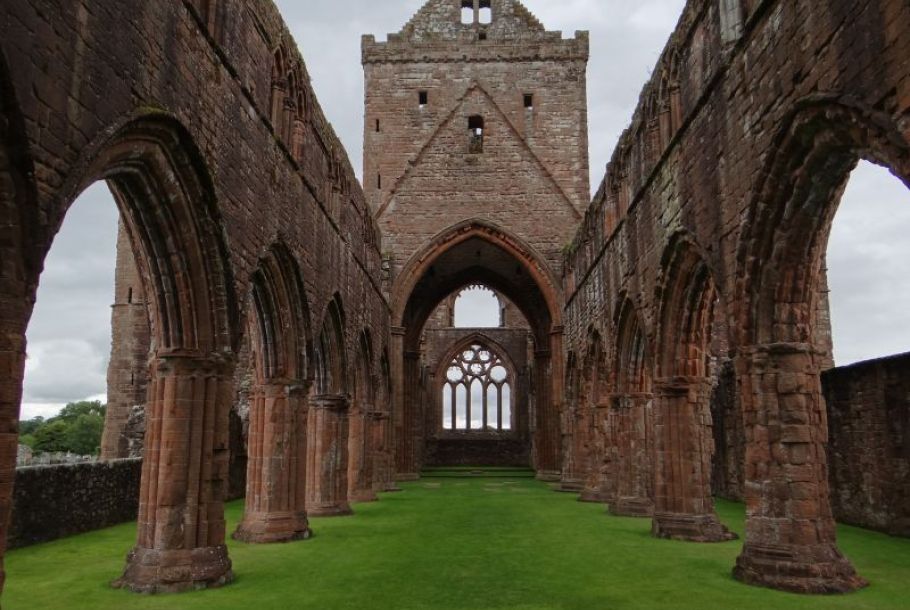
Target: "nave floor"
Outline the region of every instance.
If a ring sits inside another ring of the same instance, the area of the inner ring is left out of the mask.
[[[858,609],[910,608],[910,541],[845,526],[839,529],[841,547],[872,585],[862,592],[842,597],[807,597],[744,586],[729,575],[742,542],[706,545],[652,539],[649,534],[650,521],[607,516],[602,506],[575,502],[575,496],[556,492],[520,472],[498,471],[479,476],[451,471],[434,473],[418,482],[402,484],[403,493],[383,494],[379,502],[356,505],[354,517],[312,519],[313,539],[288,545],[258,546],[229,542],[237,581],[222,589],[167,596],[142,596],[110,589],[106,584],[118,576],[136,529],[130,524],[16,551],[7,556],[7,586],[0,604],[4,610],[238,610],[333,609],[396,610],[431,608],[458,610],[480,609],[563,610],[693,608],[769,609]],[[742,505],[719,502],[721,520],[742,535],[744,514]],[[229,532],[241,517],[242,501],[228,505]]]

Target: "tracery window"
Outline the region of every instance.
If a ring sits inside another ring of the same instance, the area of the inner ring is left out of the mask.
[[[495,432],[512,430],[511,378],[510,374],[501,357],[484,345],[476,342],[458,353],[448,367],[442,389],[442,426],[444,430]]]

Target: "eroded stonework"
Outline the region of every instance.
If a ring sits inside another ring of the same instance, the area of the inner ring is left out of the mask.
[[[363,188],[313,93],[305,67],[274,4],[265,0],[190,0],[138,3],[131,12],[113,0],[47,0],[0,3],[0,499],[0,545],[7,538],[25,354],[25,334],[44,257],[70,203],[94,180],[107,179],[123,216],[113,327],[112,402],[104,453],[122,452],[130,409],[144,399],[144,440],[137,540],[119,585],[139,592],[168,592],[224,585],[233,579],[222,509],[241,453],[230,448],[246,435],[246,511],[235,537],[253,543],[308,539],[310,514],[341,515],[439,460],[456,461],[470,450],[456,448],[440,459],[441,371],[457,347],[494,344],[516,380],[516,434],[487,430],[485,441],[527,457],[539,477],[622,515],[651,517],[653,535],[708,543],[732,537],[715,516],[712,492],[742,496],[747,506],[746,536],[733,575],[747,583],[806,593],[847,592],[866,585],[837,547],[832,503],[853,521],[904,532],[903,456],[874,454],[863,471],[880,475],[864,482],[850,456],[861,443],[907,448],[906,401],[896,400],[902,361],[869,365],[872,371],[828,373],[827,406],[820,373],[832,366],[824,246],[847,176],[861,157],[882,164],[910,186],[910,7],[905,0],[689,0],[592,201],[588,206],[586,73],[588,35],[551,33],[516,0],[430,0],[398,34],[362,40],[366,88]],[[454,293],[481,283],[520,311],[520,319],[486,333],[453,329],[439,317]],[[229,414],[236,403],[249,404],[247,425]],[[132,372],[146,372],[144,393]]]

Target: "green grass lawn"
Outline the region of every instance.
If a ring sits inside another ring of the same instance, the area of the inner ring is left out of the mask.
[[[384,494],[378,503],[356,505],[354,517],[312,520],[314,539],[287,545],[257,546],[230,542],[237,581],[222,589],[167,596],[142,596],[110,589],[106,583],[118,577],[134,535],[134,525],[126,525],[12,552],[7,557],[8,575],[2,610],[85,609],[97,610],[288,609],[387,609],[431,608],[458,609],[518,608],[523,609],[713,608],[785,610],[791,608],[910,608],[910,541],[843,526],[839,531],[841,547],[872,585],[862,592],[842,597],[805,597],[745,586],[733,580],[730,571],[742,543],[706,545],[652,539],[649,534],[650,521],[607,516],[602,506],[576,502],[574,495],[555,493],[546,485],[523,476],[470,477],[433,476],[402,486],[404,493]],[[743,531],[743,506],[720,502],[721,519],[739,533]],[[234,528],[241,514],[242,502],[228,506],[229,528]]]

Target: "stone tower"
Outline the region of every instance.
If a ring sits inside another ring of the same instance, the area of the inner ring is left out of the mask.
[[[107,375],[107,391],[108,397],[106,419],[101,445],[101,458],[107,460],[138,456],[141,451],[141,437],[138,443],[131,443],[131,436],[126,429],[131,414],[144,420],[143,408],[145,404],[149,370],[148,365],[151,338],[148,314],[140,276],[131,244],[121,222],[118,232],[114,295],[111,318],[112,334],[111,355]]]
[[[366,197],[382,231],[385,278],[393,310],[392,367],[399,478],[413,478],[424,461],[424,445],[440,427],[424,410],[437,408],[441,380],[431,354],[446,352],[437,337],[427,337],[439,318],[430,312],[469,284],[484,284],[520,310],[528,320],[515,325],[535,345],[529,366],[536,374],[513,399],[530,410],[531,463],[551,474],[558,470],[558,439],[541,437],[558,429],[557,411],[562,393],[560,365],[550,370],[550,353],[561,353],[561,252],[576,230],[589,200],[586,81],[589,46],[586,31],[566,40],[560,32],[550,32],[517,0],[431,0],[398,32],[382,43],[368,35],[361,40],[365,79],[364,188]],[[489,336],[489,340],[522,347],[528,340]],[[446,335],[454,348],[463,337]],[[512,362],[528,360],[526,350]]]

